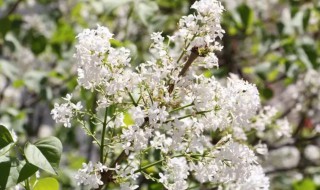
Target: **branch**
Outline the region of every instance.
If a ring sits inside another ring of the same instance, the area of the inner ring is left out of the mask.
[[[188,69],[194,61],[199,55],[197,51],[197,47],[193,47],[195,48],[192,48],[191,53],[187,61],[182,69],[179,74],[178,77],[184,76]],[[172,93],[174,88],[174,84],[170,84],[169,87],[168,92],[171,94]]]
[[[18,0],[11,6],[13,7],[10,7],[8,11],[5,15],[4,17],[8,17],[9,16],[13,13],[15,12],[15,11],[18,7],[18,5],[24,0]]]

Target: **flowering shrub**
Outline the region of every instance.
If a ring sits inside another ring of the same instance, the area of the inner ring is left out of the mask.
[[[219,42],[224,32],[220,25],[221,16],[224,9],[220,2],[211,0],[201,0],[194,3],[191,7],[196,13],[180,18],[178,31],[171,36],[163,37],[160,32],[151,34],[153,42],[150,48],[152,58],[134,69],[130,67],[130,51],[124,47],[116,48],[112,46],[113,35],[107,27],[99,26],[95,29],[86,29],[77,36],[78,42],[75,55],[77,60],[78,82],[79,86],[94,93],[98,110],[81,109],[81,105],[72,103],[71,95],[67,95],[65,103],[58,105],[51,112],[55,121],[69,128],[71,119],[77,119],[79,124],[83,125],[88,135],[92,136],[100,151],[100,161],[94,164],[90,161],[87,165],[85,162],[75,177],[79,185],[86,185],[90,188],[100,189],[112,183],[119,184],[120,189],[138,189],[137,179],[142,177],[160,183],[167,189],[187,189],[194,185],[201,183],[208,187],[216,187],[228,189],[269,189],[269,180],[265,175],[254,152],[246,143],[246,132],[255,131],[255,125],[251,121],[260,106],[259,93],[255,86],[232,75],[224,83],[212,77],[204,77],[200,69],[218,67],[218,59],[214,53],[223,49]],[[96,126],[102,126],[94,131],[87,129],[83,120],[87,117],[94,118]],[[152,167],[156,169],[151,174],[145,171]],[[124,117],[128,117],[132,122],[124,123]],[[264,131],[266,127],[261,127],[260,133]],[[149,163],[141,163],[144,158]],[[119,146],[123,151],[118,154]],[[155,159],[154,154],[159,155]]]
[[[273,0],[268,2],[241,0],[205,0],[195,1],[188,13],[189,3],[183,0],[139,1],[130,0],[118,1],[107,0],[99,1],[51,0],[6,2],[0,2],[0,27],[0,42],[0,189],[48,189],[112,189],[292,189],[296,190],[315,188],[320,184],[319,175],[319,106],[319,44],[317,40],[320,17],[318,1],[301,2],[281,0]],[[54,121],[63,127],[54,127]],[[64,146],[63,154],[60,139]]]

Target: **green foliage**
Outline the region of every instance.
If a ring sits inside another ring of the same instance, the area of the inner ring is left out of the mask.
[[[41,151],[41,152],[48,161],[52,166],[54,168],[58,168],[59,165],[62,152],[62,144],[58,138],[54,137],[50,136],[52,137],[43,138],[33,144]]]
[[[26,180],[37,172],[39,168],[33,165],[28,162],[25,162],[25,163],[21,169],[19,173],[19,177],[18,178],[17,183],[19,183],[25,180]],[[22,162],[21,164],[23,164]]]
[[[50,137],[44,138],[39,140],[33,144],[27,142],[24,149],[24,155],[23,157],[27,160],[20,160],[16,158],[15,154],[21,154],[21,152],[14,152],[13,146],[18,146],[14,141],[8,129],[2,125],[0,125],[0,169],[1,173],[0,178],[0,190],[11,187],[23,181],[28,180],[28,178],[32,176],[40,169],[41,169],[49,173],[49,174],[56,175],[54,168],[58,168],[62,152],[62,145],[59,139],[55,137]],[[44,189],[44,183],[52,184],[52,189],[59,189],[59,184],[55,179],[47,178],[41,182],[42,179],[39,180],[36,186],[39,189]]]
[[[49,177],[47,178],[43,178],[39,180],[36,181],[34,186],[34,190],[59,190],[59,182],[54,178]]]
[[[7,128],[2,125],[0,125],[0,149],[1,149],[5,147],[11,143],[14,142],[12,137],[11,134]]]
[[[45,157],[43,153],[37,148],[38,147],[29,143],[27,143],[25,147],[24,151],[27,161],[35,166],[48,172],[55,175],[56,173],[49,161],[47,157]]]
[[[316,190],[317,188],[316,184],[313,182],[314,181],[308,178],[307,178],[305,179],[304,179],[301,181],[294,183],[293,186],[294,190]]]

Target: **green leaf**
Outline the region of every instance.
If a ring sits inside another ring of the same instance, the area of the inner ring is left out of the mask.
[[[26,162],[20,171],[19,176],[17,182],[18,183],[22,182],[23,181],[30,177],[37,172],[39,168],[27,162]]]
[[[311,13],[310,9],[308,9],[304,12],[303,17],[303,28],[305,32],[308,26],[311,14]]]
[[[43,154],[53,167],[58,167],[59,165],[62,152],[62,144],[60,140],[58,138],[54,137],[46,137],[48,138],[44,138],[34,143],[34,144],[41,152]]]
[[[0,150],[8,145],[13,142],[14,142],[10,132],[9,131],[5,126],[1,125],[0,126]]]
[[[295,190],[315,190],[317,189],[315,184],[311,179],[307,178],[303,180],[298,182],[293,185],[294,189]]]
[[[3,156],[7,155],[15,144],[16,143],[12,143],[8,144],[8,145],[1,149],[0,150],[0,157]]]
[[[59,183],[55,178],[47,177],[49,178],[44,178],[37,181],[34,187],[34,190],[59,190]]]
[[[32,145],[34,144],[27,143],[24,149],[25,156],[28,162],[38,167],[39,168],[44,170],[51,174],[56,175],[56,173],[55,171],[48,160],[47,159],[37,147],[38,146]]]
[[[0,161],[0,169],[1,173],[0,178],[0,190],[2,190],[6,189],[6,186],[10,172],[11,164],[10,160],[4,160]]]
[[[274,93],[273,93],[272,89],[271,89],[267,87],[265,88],[263,88],[260,93],[261,93],[262,97],[268,100],[272,98]]]
[[[20,167],[19,162],[16,158],[4,157],[0,157],[0,190],[3,190],[16,185],[17,184],[17,180],[19,173]]]
[[[12,23],[8,17],[4,17],[6,18],[1,18],[0,21],[0,27],[1,25],[0,30],[0,38],[4,38],[7,32],[9,32],[11,27]]]
[[[250,27],[252,26],[253,22],[253,16],[254,16],[253,12],[251,8],[244,4],[240,6],[237,9],[238,12],[240,16],[242,24],[243,29],[248,32]]]

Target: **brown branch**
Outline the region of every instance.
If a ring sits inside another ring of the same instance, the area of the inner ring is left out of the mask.
[[[191,65],[194,61],[199,55],[198,50],[197,52],[198,48],[197,47],[193,47],[195,48],[192,48],[191,53],[187,61],[182,69],[179,74],[178,77],[184,76]],[[170,84],[169,87],[168,92],[171,94],[172,93],[174,88],[174,84]]]
[[[14,14],[15,10],[19,7],[17,6],[24,0],[17,0],[9,9],[5,16],[3,17],[7,17],[10,16],[13,12]]]
[[[113,170],[109,170],[106,172],[102,172],[101,175],[101,180],[104,184],[104,185],[100,185],[98,189],[97,187],[98,190],[101,189],[105,185],[108,185],[108,183],[113,182],[113,175],[115,171]],[[119,156],[117,158],[111,165],[110,167],[113,168],[115,168],[117,164],[122,162],[122,161],[128,157],[128,156],[125,152],[125,150],[123,150]]]

